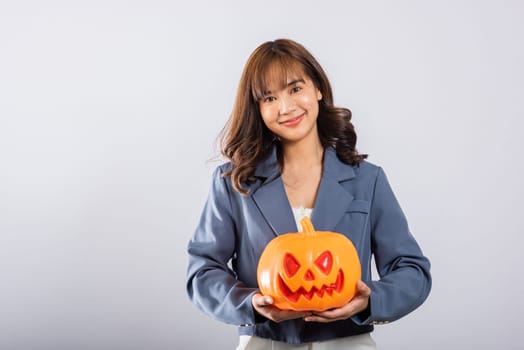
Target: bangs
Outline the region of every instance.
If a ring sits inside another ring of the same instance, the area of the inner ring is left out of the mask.
[[[272,57],[266,57],[266,60],[262,59],[259,63],[254,72],[251,84],[251,92],[254,98],[257,102],[262,100],[270,91],[272,92],[286,88],[290,78],[296,78],[301,79],[305,78],[305,73],[301,64],[296,60],[288,56],[276,56]]]

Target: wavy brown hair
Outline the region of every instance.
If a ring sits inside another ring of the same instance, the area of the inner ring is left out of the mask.
[[[254,174],[258,164],[269,156],[274,146],[278,144],[278,140],[270,130],[264,124],[259,109],[259,104],[265,92],[272,77],[278,76],[282,87],[286,86],[288,73],[297,71],[307,76],[321,93],[323,98],[319,101],[319,114],[317,120],[317,127],[321,143],[324,148],[333,147],[336,151],[338,158],[345,163],[352,165],[358,165],[367,155],[359,154],[355,148],[357,139],[356,133],[351,120],[351,113],[349,109],[334,106],[331,86],[326,74],[315,58],[300,44],[288,39],[280,39],[264,43],[255,49],[248,59],[240,80],[232,113],[221,134],[222,154],[230,160],[232,169],[223,176],[231,176],[233,186],[240,194],[247,194],[247,190],[242,186],[251,184],[256,181]]]

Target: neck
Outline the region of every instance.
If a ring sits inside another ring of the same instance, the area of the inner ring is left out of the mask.
[[[320,142],[319,137],[308,140],[303,140],[297,143],[288,143],[282,145],[282,159],[284,168],[291,169],[302,169],[314,167],[322,164],[323,154],[324,150]]]

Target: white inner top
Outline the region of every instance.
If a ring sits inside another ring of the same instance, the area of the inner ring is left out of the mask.
[[[311,213],[312,215],[313,208],[305,208],[301,206],[299,207],[292,207],[292,209],[296,225],[299,231],[302,231],[302,228],[300,222],[301,219],[306,216],[311,219]]]

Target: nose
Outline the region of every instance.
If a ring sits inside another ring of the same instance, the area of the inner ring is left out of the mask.
[[[304,276],[304,280],[306,281],[310,281],[314,280],[314,276],[312,272],[308,269]]]
[[[290,96],[282,96],[280,99],[280,104],[279,106],[280,110],[279,110],[281,115],[289,114],[290,113],[295,111],[296,107],[296,105],[294,99]]]

